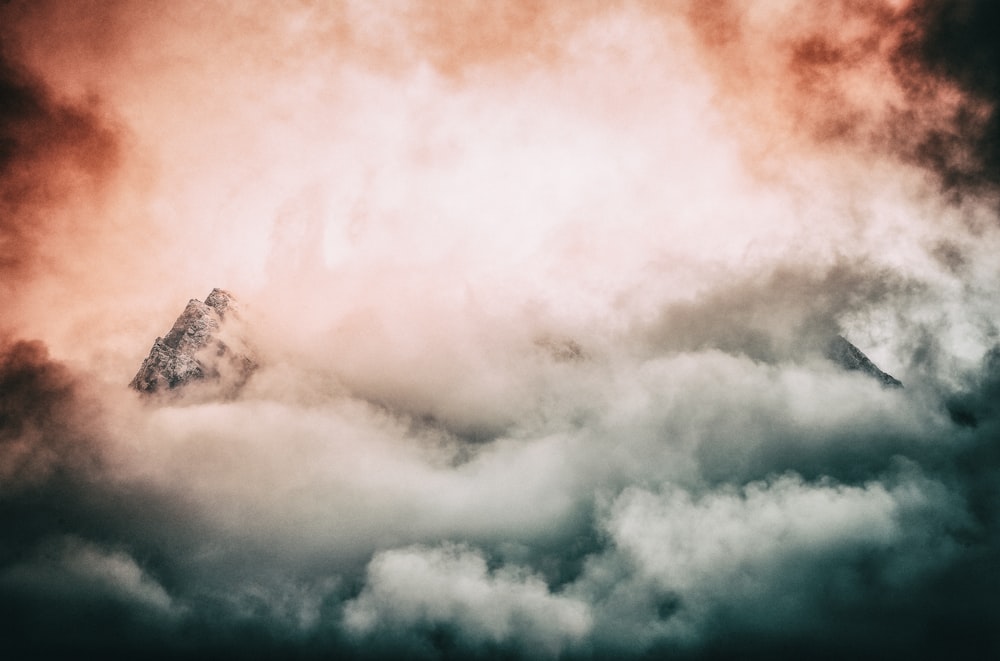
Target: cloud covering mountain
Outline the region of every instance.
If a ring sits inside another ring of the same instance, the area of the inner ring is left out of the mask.
[[[996,654],[1000,500],[998,302],[997,50],[991,2],[593,3],[219,3],[13,2],[0,5],[0,655],[12,659],[122,653],[147,657],[544,658],[986,658]],[[150,348],[190,298],[215,285],[239,294],[259,368],[235,397],[150,400],[126,386]],[[906,387],[892,388],[828,360],[830,340],[840,334]]]

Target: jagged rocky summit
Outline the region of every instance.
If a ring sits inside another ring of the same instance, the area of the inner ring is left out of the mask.
[[[901,388],[903,384],[897,379],[878,368],[864,353],[841,335],[837,335],[831,341],[827,348],[827,357],[844,369],[854,371],[859,371],[879,381],[884,387]]]
[[[166,336],[157,338],[148,356],[131,382],[130,387],[147,394],[176,390],[184,386],[198,384],[200,389],[213,396],[233,395],[245,384],[256,367],[256,361],[246,339],[245,329],[236,299],[227,291],[216,288],[203,301],[191,299]]]

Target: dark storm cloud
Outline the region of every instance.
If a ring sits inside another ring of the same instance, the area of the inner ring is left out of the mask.
[[[107,495],[99,485],[105,470],[99,448],[100,431],[96,401],[81,396],[81,384],[68,368],[50,359],[44,346],[37,342],[5,340],[0,348],[0,525],[4,531],[0,547],[0,587],[3,609],[0,625],[3,629],[6,651],[16,658],[27,654],[35,644],[51,643],[50,626],[65,627],[68,614],[75,610],[61,597],[69,597],[72,603],[85,605],[93,598],[92,591],[66,580],[67,576],[37,569],[38,565],[55,565],[65,549],[63,540],[82,533],[89,536],[111,520],[113,504],[105,501]]]
[[[13,59],[7,48],[0,48],[0,277],[7,296],[20,279],[37,273],[39,269],[54,266],[61,255],[46,250],[46,242],[55,238],[60,244],[66,234],[73,234],[86,242],[89,229],[86,223],[70,220],[56,212],[57,206],[82,191],[89,195],[117,167],[118,147],[116,136],[93,107],[60,102],[46,85]]]
[[[915,164],[934,174],[942,188],[955,195],[990,193],[1000,179],[1000,114],[996,108],[1000,98],[997,6],[987,0],[921,0],[911,3],[842,1],[817,5],[796,2],[780,8],[729,2],[692,4],[688,15],[720,82],[738,98],[736,107],[744,119],[765,117],[769,110],[778,109],[783,122],[792,119],[792,133],[819,148],[847,144]],[[763,132],[753,153],[780,145],[780,135]]]
[[[963,94],[950,127],[932,132],[919,143],[914,156],[940,174],[946,187],[960,191],[967,189],[975,191],[1000,184],[1000,48],[1000,6],[987,0],[918,0],[905,12],[905,20],[912,24],[898,50],[897,65],[910,94],[916,99],[929,92],[920,75],[911,76],[919,70],[941,76],[957,85]],[[906,116],[898,119],[906,126]]]
[[[77,404],[78,382],[66,367],[50,360],[43,344],[37,341],[14,341],[4,338],[0,344],[0,439],[3,451],[1,476],[3,493],[10,494],[45,482],[57,475],[69,475],[97,470],[93,433],[87,433],[87,417]]]
[[[150,505],[141,494],[115,488],[100,446],[108,431],[100,424],[103,412],[97,399],[87,395],[81,379],[67,367],[50,359],[44,346],[37,341],[5,340],[0,347],[0,527],[4,532],[0,541],[0,627],[3,631],[3,651],[14,659],[61,650],[64,654],[86,640],[103,639],[107,631],[126,635],[135,616],[134,600],[159,609],[165,597],[131,558],[116,546],[135,547],[143,527],[130,517],[135,508]],[[60,640],[52,636],[54,629],[64,633]],[[155,519],[155,506],[147,513]]]

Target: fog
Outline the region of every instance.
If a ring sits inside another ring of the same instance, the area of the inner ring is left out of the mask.
[[[778,3],[353,3],[64,3],[13,1],[0,6],[0,535],[0,646],[11,659],[121,653],[151,657],[538,658],[985,658],[997,652],[998,472],[998,156],[996,10],[986,2]],[[145,397],[126,387],[151,346],[192,298],[203,299],[216,286],[236,295],[259,368],[234,397]],[[824,349],[840,333],[905,386],[893,389],[827,359]]]

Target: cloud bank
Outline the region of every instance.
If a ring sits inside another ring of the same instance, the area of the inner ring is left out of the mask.
[[[994,602],[1000,514],[998,430],[998,186],[995,10],[987,2],[773,3],[433,3],[200,4],[9,2],[0,6],[0,518],[0,650],[12,659],[119,653],[148,657],[541,658],[988,658],[1000,648]],[[221,286],[238,294],[260,367],[233,400],[144,398],[126,387],[155,338],[164,334],[186,302]],[[890,390],[825,358],[828,341],[841,333],[905,386]]]

